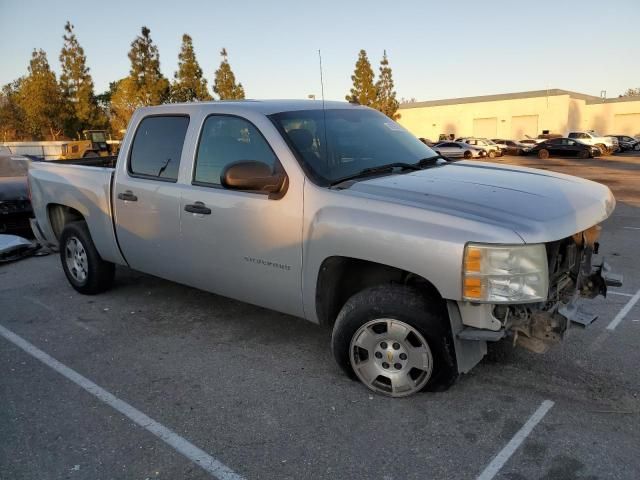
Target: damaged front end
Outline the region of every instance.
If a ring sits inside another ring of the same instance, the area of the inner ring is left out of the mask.
[[[592,263],[593,257],[598,252],[601,227],[598,225],[567,238],[546,244],[549,273],[549,295],[547,301],[533,304],[497,305],[493,308],[493,317],[501,323],[507,335],[512,336],[515,344],[537,353],[544,353],[554,344],[561,340],[571,323],[584,327],[596,320],[597,316],[589,312],[577,303],[580,298],[593,298],[599,295],[606,296],[608,286],[622,286],[622,275],[613,275],[605,261],[595,267]]]

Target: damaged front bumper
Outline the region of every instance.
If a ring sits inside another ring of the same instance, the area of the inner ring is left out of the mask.
[[[505,304],[499,305],[448,301],[448,307],[459,366],[475,365],[486,351],[486,342],[500,341],[506,337],[511,338],[514,344],[538,353],[544,353],[554,344],[560,342],[571,324],[585,328],[598,318],[578,302],[582,298],[591,299],[599,295],[606,296],[608,286],[618,287],[622,285],[622,276],[614,274],[604,260],[597,266],[592,265],[592,260],[599,248],[598,240],[601,228],[596,226],[568,238],[546,244],[549,267],[549,294],[546,301],[528,304]],[[483,343],[484,349],[473,344]]]

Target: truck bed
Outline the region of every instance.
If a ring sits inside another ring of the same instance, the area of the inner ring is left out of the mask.
[[[48,220],[39,222],[40,229],[47,242],[53,245],[57,245],[60,232],[56,225],[56,217],[60,215],[73,214],[74,210],[81,214],[89,226],[95,246],[103,259],[120,264],[125,263],[117,245],[112,217],[111,191],[114,169],[107,167],[82,164],[77,166],[74,161],[54,162],[35,161],[30,164],[29,179],[32,203],[36,218]],[[92,158],[92,163],[106,160],[102,158]]]

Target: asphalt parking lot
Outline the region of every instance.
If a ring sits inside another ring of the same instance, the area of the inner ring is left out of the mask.
[[[117,269],[115,289],[95,297],[80,296],[67,284],[57,256],[35,257],[0,267],[0,325],[170,430],[246,479],[453,479],[496,478],[513,480],[554,479],[640,479],[640,302],[636,303],[640,286],[640,156],[622,155],[598,159],[578,160],[503,157],[495,161],[550,169],[608,183],[619,201],[616,212],[604,225],[600,253],[616,271],[624,274],[625,286],[589,305],[600,317],[589,329],[571,329],[565,342],[543,356],[518,350],[498,361],[484,361],[446,392],[420,394],[403,400],[377,396],[343,375],[333,361],[329,348],[329,331],[300,320],[124,269]],[[175,448],[0,335],[0,479],[201,479],[213,477]],[[521,429],[542,404],[550,407],[527,434]],[[511,444],[513,454],[494,470],[484,470]]]

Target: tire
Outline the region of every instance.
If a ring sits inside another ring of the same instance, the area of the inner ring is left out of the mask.
[[[87,226],[84,220],[67,224],[64,228],[60,237],[60,256],[64,272],[71,286],[80,293],[90,295],[100,293],[110,288],[113,283],[115,268],[114,264],[103,260],[96,249],[92,240]]]
[[[548,159],[549,157],[549,151],[545,149],[542,149],[538,151],[538,158],[543,159]]]
[[[596,146],[600,149],[601,155],[608,155],[608,148],[603,144],[597,144]]]
[[[590,152],[586,150],[585,150],[578,152],[578,158],[582,159],[586,159],[590,158]]]
[[[446,310],[443,300],[427,298],[418,291],[409,287],[397,285],[381,285],[365,289],[352,296],[342,308],[334,325],[331,342],[332,352],[337,363],[350,377],[359,380],[375,392],[394,397],[405,397],[424,389],[441,390],[448,388],[457,378],[457,371]],[[359,345],[369,345],[369,350]]]
[[[635,144],[633,148],[634,151],[640,151],[640,143],[636,144]]]
[[[492,159],[496,157],[496,152],[493,150],[491,150],[489,151],[487,156]]]
[[[94,151],[88,151],[83,154],[83,158],[95,158],[99,157],[99,154]]]
[[[463,155],[464,159],[471,159],[473,156],[472,152],[470,151],[465,151]]]

